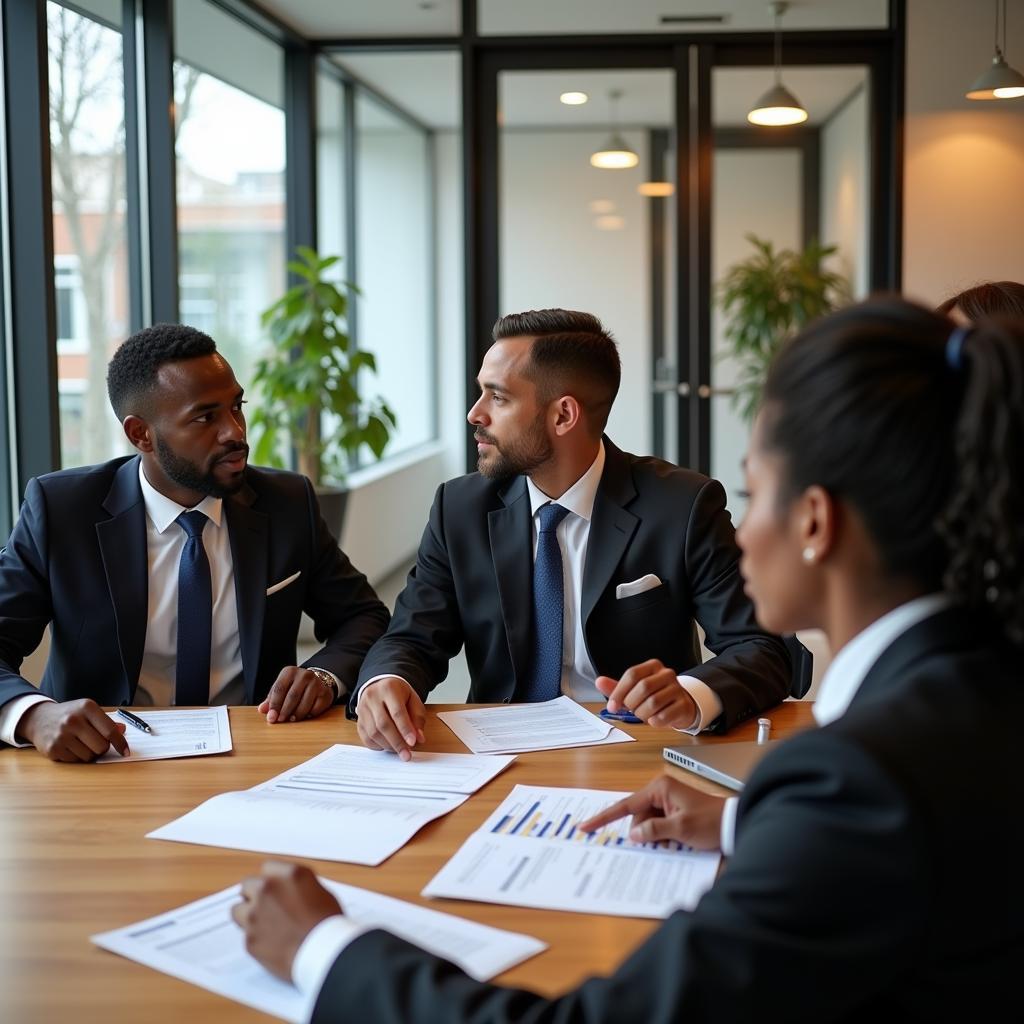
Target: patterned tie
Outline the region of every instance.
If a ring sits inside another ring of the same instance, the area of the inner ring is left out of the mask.
[[[534,566],[533,605],[534,644],[530,673],[523,699],[527,702],[545,701],[557,698],[561,691],[562,650],[564,615],[563,572],[562,559],[556,533],[558,525],[570,511],[558,504],[550,503],[540,508],[538,544]]]
[[[178,618],[175,704],[180,706],[209,704],[209,693],[212,626],[212,591],[210,566],[202,541],[202,532],[209,519],[204,513],[194,510],[181,514],[176,521],[187,535],[179,563],[178,586]]]

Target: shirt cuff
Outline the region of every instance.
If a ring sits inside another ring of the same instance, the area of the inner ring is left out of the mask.
[[[677,677],[680,684],[689,694],[695,702],[697,709],[697,718],[689,727],[675,730],[694,735],[711,727],[714,722],[723,712],[723,704],[717,693],[702,681],[692,676],[682,675]]]
[[[349,944],[369,929],[355,923],[341,915],[334,915],[323,920],[310,931],[296,953],[291,969],[293,984],[309,1001],[307,1019],[311,1015],[317,997],[330,970],[338,957]]]
[[[30,747],[31,743],[20,741],[16,739],[17,728],[26,711],[31,707],[41,702],[55,702],[44,694],[28,694],[7,702],[0,710],[0,742],[16,747]]]
[[[729,857],[733,855],[735,847],[735,836],[739,797],[730,797],[725,800],[720,827],[720,848],[723,855]]]
[[[397,678],[411,686],[403,677],[396,676],[392,673],[382,673],[370,678],[361,684],[358,688],[354,706],[357,714],[358,712],[358,704],[365,689],[370,685],[384,678]]]

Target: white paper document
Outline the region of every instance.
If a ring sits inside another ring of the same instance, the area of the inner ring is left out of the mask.
[[[150,833],[147,837],[283,855],[377,865],[402,847],[423,825],[451,811],[510,764],[514,759],[413,751],[412,761],[404,762],[391,753],[347,745],[334,745],[315,757],[250,790],[219,794],[180,818]]]
[[[634,741],[633,737],[593,714],[564,694],[551,701],[463,711],[441,712],[437,715],[471,751],[478,754],[500,754]]]
[[[230,908],[241,899],[237,885],[177,909],[130,926],[92,936],[92,941],[102,948],[295,1024],[307,1020],[315,994],[304,996],[295,987],[276,978],[245,951],[243,933],[230,916]],[[534,938],[489,927],[372,892],[321,878],[321,882],[337,896],[347,917],[358,924],[385,929],[455,963],[477,980],[486,980],[546,949],[546,944]]]
[[[227,707],[217,706],[208,708],[173,710],[141,710],[139,716],[152,728],[152,733],[147,733],[128,723],[114,712],[108,714],[112,721],[126,726],[125,738],[129,747],[130,754],[124,758],[112,748],[97,759],[97,764],[198,756],[225,753],[232,750],[232,741]]]
[[[580,832],[577,824],[629,794],[595,790],[546,788],[517,785],[490,817],[464,844],[422,891],[425,896],[464,899],[529,907],[621,916],[663,918],[680,908],[692,909],[714,881],[720,861],[719,853],[694,851],[674,841],[640,844],[629,841],[629,816],[593,833]]]

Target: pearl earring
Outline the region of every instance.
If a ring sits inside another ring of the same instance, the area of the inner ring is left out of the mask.
[[[803,549],[802,554],[803,560],[808,564],[813,564],[816,558],[816,553],[813,547],[808,546]]]

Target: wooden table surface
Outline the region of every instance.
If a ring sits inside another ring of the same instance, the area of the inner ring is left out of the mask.
[[[234,751],[229,755],[121,764],[65,765],[50,762],[32,750],[0,750],[0,1016],[8,1024],[174,1021],[257,1021],[270,1017],[92,946],[88,936],[150,917],[226,887],[257,871],[266,855],[145,839],[145,834],[220,792],[251,787],[320,752],[332,743],[359,743],[355,728],[339,709],[311,722],[269,726],[253,707],[230,708]],[[459,845],[489,815],[516,783],[632,791],[665,769],[711,791],[728,792],[664,763],[660,752],[666,743],[715,743],[721,738],[691,738],[643,726],[625,726],[637,743],[521,754],[511,767],[449,815],[427,825],[412,841],[376,869],[329,861],[307,861],[319,874],[485,923],[535,936],[550,944],[549,950],[501,975],[500,981],[554,994],[573,987],[589,974],[610,972],[658,923],[653,921],[545,911],[460,901],[422,899],[419,892]],[[770,712],[773,739],[811,725],[810,704],[789,701]],[[465,748],[433,714],[446,706],[429,705],[425,750],[465,753]],[[757,727],[753,721],[734,730],[726,740],[752,740]]]

